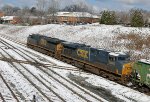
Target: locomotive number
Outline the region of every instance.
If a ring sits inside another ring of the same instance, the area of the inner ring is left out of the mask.
[[[41,39],[40,42],[41,45],[46,46],[47,41],[45,39]]]
[[[77,55],[83,58],[88,58],[88,51],[82,50],[83,49],[78,49],[77,51]]]

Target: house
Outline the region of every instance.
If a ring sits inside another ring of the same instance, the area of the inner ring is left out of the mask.
[[[0,23],[1,25],[3,21],[2,21],[1,17],[5,16],[4,15],[4,13],[0,11]]]
[[[99,17],[97,15],[93,15],[87,12],[57,12],[54,16],[56,17],[54,17],[56,22],[59,23],[75,24],[81,23],[84,24],[91,23],[89,24],[94,23],[95,23],[99,21]],[[50,17],[52,17],[51,15]]]
[[[3,17],[4,15],[4,13],[0,11],[0,17]]]
[[[4,16],[0,18],[3,20],[3,23],[16,24],[17,24],[21,23],[21,19],[19,17],[15,16]]]

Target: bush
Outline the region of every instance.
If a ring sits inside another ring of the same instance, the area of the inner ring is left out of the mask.
[[[116,24],[116,17],[115,12],[108,11],[104,11],[102,14],[102,16],[100,22],[101,24],[105,24],[110,25]]]
[[[129,50],[133,49],[131,50],[137,50],[142,51],[143,49],[143,47],[148,48],[150,47],[150,36],[146,37],[143,37],[137,34],[132,33],[128,34],[127,35],[125,34],[120,34],[117,38],[117,40],[121,41],[119,40],[125,40],[130,42],[130,43],[126,45],[125,43],[126,48],[131,49]]]
[[[144,26],[144,22],[142,12],[139,10],[134,10],[131,14],[131,26],[134,27],[143,27]]]

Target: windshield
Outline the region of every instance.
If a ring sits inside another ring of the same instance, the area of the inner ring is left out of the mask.
[[[109,56],[109,61],[116,61],[117,59],[117,57],[111,56]]]
[[[127,59],[124,57],[118,57],[118,60],[123,61]]]

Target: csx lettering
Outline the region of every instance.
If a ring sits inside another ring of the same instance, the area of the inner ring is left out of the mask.
[[[83,49],[78,49],[77,52],[78,56],[85,58],[88,58],[88,51],[82,50]]]

